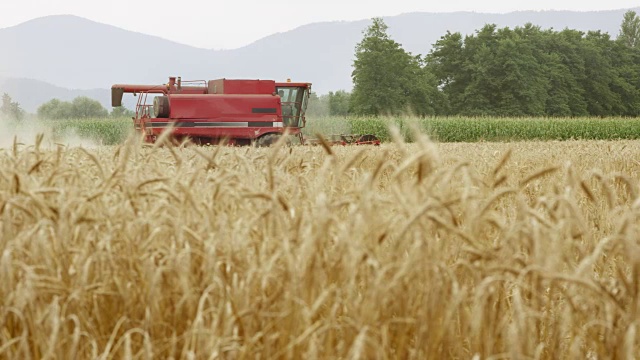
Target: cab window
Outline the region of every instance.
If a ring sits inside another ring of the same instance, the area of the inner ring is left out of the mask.
[[[283,86],[277,88],[277,92],[281,99],[283,125],[289,127],[300,127],[300,120],[304,118],[308,97],[308,90],[303,87],[291,87]]]

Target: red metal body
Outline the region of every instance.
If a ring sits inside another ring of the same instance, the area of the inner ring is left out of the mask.
[[[310,83],[276,82],[272,80],[221,79],[205,81],[182,82],[180,78],[171,77],[166,85],[141,85],[117,84],[112,86],[112,106],[120,106],[123,94],[128,93],[139,95],[134,122],[135,130],[144,135],[145,142],[155,142],[164,131],[171,131],[171,137],[178,140],[188,138],[197,143],[216,143],[223,139],[232,144],[248,144],[256,142],[268,145],[286,131],[290,135],[300,135],[305,123],[305,112],[311,85]],[[153,104],[146,104],[150,94],[153,99]]]

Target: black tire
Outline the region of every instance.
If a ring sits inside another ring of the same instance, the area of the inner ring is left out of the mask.
[[[281,135],[279,134],[266,134],[261,137],[256,141],[256,145],[259,147],[269,147],[276,143],[281,137]]]

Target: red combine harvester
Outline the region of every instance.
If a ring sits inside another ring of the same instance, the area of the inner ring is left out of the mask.
[[[173,139],[181,141],[187,138],[197,144],[215,144],[224,139],[230,145],[247,145],[255,143],[260,146],[268,146],[274,143],[287,131],[289,135],[298,136],[303,144],[305,142],[300,131],[306,124],[305,113],[312,84],[291,82],[278,83],[272,80],[253,80],[221,79],[206,81],[182,81],[180,77],[170,77],[168,84],[156,85],[139,85],[117,84],[112,86],[112,107],[121,106],[123,93],[132,93],[138,96],[134,125],[137,132],[144,135],[145,142],[154,143],[164,130],[171,129]],[[150,94],[153,99],[153,104],[146,104]]]

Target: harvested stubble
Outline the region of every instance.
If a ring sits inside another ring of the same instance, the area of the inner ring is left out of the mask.
[[[130,144],[93,150],[16,147],[0,154],[0,358],[181,358],[270,359],[331,358],[403,359],[448,358],[630,358],[639,356],[637,328],[640,308],[638,285],[640,270],[638,185],[640,146],[634,142],[581,142],[494,144],[433,144],[423,141],[412,145],[388,144],[378,147],[333,147],[330,155],[322,147],[230,148],[145,148]]]

